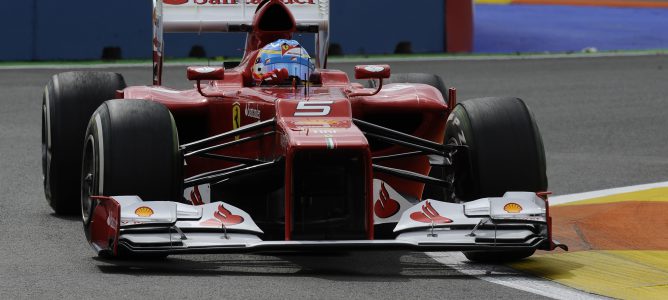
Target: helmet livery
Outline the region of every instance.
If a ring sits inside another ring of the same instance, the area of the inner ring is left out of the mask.
[[[296,77],[302,80],[307,80],[309,75],[313,72],[314,67],[306,50],[300,46],[298,42],[294,40],[280,39],[265,46],[259,51],[252,69],[253,76],[256,81],[281,81],[292,77]]]

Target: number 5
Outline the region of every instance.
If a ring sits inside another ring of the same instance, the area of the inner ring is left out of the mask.
[[[333,101],[300,101],[297,106],[294,116],[326,116],[330,113],[331,109],[331,104],[333,104]]]

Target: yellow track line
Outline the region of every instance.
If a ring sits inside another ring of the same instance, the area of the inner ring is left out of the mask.
[[[554,254],[537,255],[531,258],[511,264],[513,268],[564,284],[579,289],[610,297],[625,299],[668,299],[668,251],[633,251],[629,250],[619,251],[604,250],[606,251],[588,251]]]
[[[659,188],[655,188],[639,191],[624,193],[617,194],[608,196],[599,197],[578,201],[561,204],[559,206],[573,205],[594,204],[611,203],[631,201],[649,201],[668,202],[668,187],[661,187]]]
[[[668,250],[664,249],[654,250],[601,250],[579,251],[565,253],[561,252],[543,253],[509,265],[513,268],[578,289],[610,297],[625,299],[668,299]],[[564,206],[626,202],[647,201],[668,202],[668,187],[664,186],[637,191],[627,192],[564,203],[557,206]],[[668,240],[668,232],[661,231],[652,238],[664,241]],[[667,213],[664,211],[655,211],[660,215]],[[665,228],[667,224],[656,224]],[[641,214],[637,218],[644,218]]]

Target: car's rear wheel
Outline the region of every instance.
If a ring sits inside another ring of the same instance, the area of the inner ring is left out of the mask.
[[[538,192],[547,190],[546,163],[542,139],[533,115],[523,100],[516,98],[498,98],[494,97],[469,100],[458,104],[447,119],[445,143],[468,146],[469,168],[458,168],[455,176],[455,195],[459,201],[468,201],[486,197],[499,197],[508,191],[525,191]],[[474,261],[497,262],[521,259],[532,255],[535,250],[523,250],[519,251],[464,251],[467,258]]]
[[[182,201],[182,176],[183,160],[179,152],[178,135],[174,120],[168,109],[162,104],[147,100],[111,100],[103,103],[92,115],[85,136],[84,153],[80,178],[82,215],[84,226],[88,225],[95,202],[89,198],[95,195],[115,196],[120,195],[136,195],[146,201]]]
[[[81,147],[84,141],[84,134],[91,115],[100,104],[107,100],[115,98],[116,91],[124,89],[126,85],[122,76],[116,73],[104,72],[69,72],[54,75],[45,88],[42,105],[42,161],[43,181],[46,200],[57,214],[73,214],[79,212],[79,173],[81,169]]]

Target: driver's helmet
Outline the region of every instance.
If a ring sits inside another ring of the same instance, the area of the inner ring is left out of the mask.
[[[271,76],[275,74],[283,74],[287,73],[287,78],[281,79],[296,78],[303,80],[307,80],[310,75],[314,70],[314,65],[310,62],[310,57],[306,50],[295,40],[280,39],[268,44],[259,50],[252,69],[253,77],[256,81],[271,80]]]

